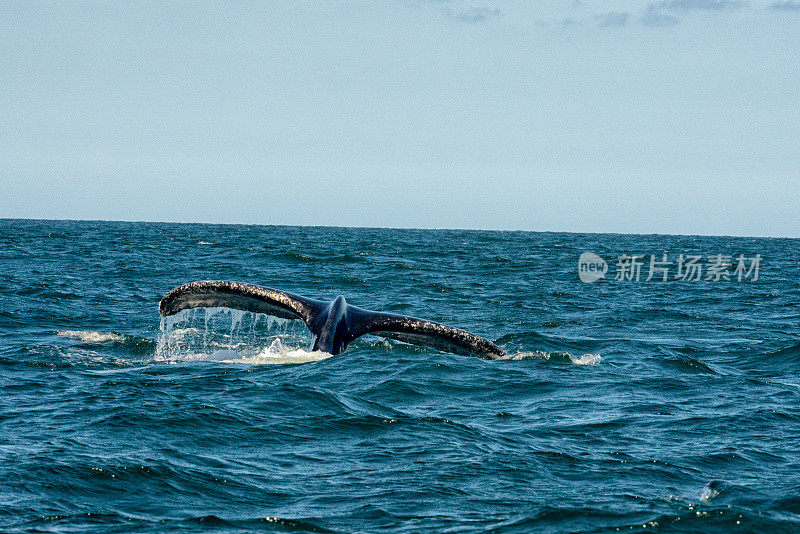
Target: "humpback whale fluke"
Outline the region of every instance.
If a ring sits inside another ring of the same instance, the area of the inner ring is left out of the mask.
[[[313,350],[320,350],[334,355],[344,351],[349,343],[358,337],[367,333],[413,344],[431,347],[446,352],[475,356],[487,359],[497,359],[505,356],[504,351],[488,340],[456,328],[428,321],[395,314],[365,310],[348,304],[341,295],[329,303],[255,285],[226,281],[199,281],[180,286],[168,292],[160,301],[159,310],[161,316],[165,317],[186,309],[198,307],[225,307],[276,316],[281,318],[302,319],[315,336]]]

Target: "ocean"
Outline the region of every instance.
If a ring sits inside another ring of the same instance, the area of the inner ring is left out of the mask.
[[[369,532],[526,532],[707,531],[797,532],[800,521],[800,240],[760,238],[20,220],[0,220],[0,532]],[[343,295],[351,305],[427,319],[460,328],[496,342],[509,356],[498,361],[451,354],[372,336],[360,337],[336,357],[310,350],[313,339],[302,322],[219,308],[188,310],[161,321],[158,300],[173,287],[196,280],[231,280],[270,287],[321,300]]]

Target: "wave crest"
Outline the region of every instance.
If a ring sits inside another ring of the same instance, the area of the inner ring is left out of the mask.
[[[89,343],[108,343],[106,342],[120,343],[126,341],[126,336],[122,334],[101,332],[90,330],[60,330],[56,332],[58,336],[65,337]]]
[[[603,358],[598,354],[584,354],[580,356],[575,356],[568,352],[555,351],[551,352],[537,350],[535,351],[513,353],[502,359],[513,360],[522,360],[531,359],[543,361],[549,361],[567,363],[578,365],[598,365]]]

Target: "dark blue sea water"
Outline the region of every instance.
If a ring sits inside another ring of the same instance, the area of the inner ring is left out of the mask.
[[[1,220],[0,235],[0,532],[331,531],[640,531],[798,531],[800,517],[800,241],[784,239],[126,223]],[[510,354],[507,360],[487,361],[365,336],[333,358],[309,351],[311,338],[302,324],[216,309],[187,311],[161,327],[157,306],[162,295],[177,285],[206,278],[250,282],[324,300],[343,294],[351,304],[443,322],[491,339]],[[578,279],[578,257],[588,250],[609,261],[607,277],[590,284]],[[640,280],[614,280],[621,255],[644,255]],[[701,280],[675,280],[678,256],[702,256]],[[651,254],[661,261],[664,251],[673,264],[668,281],[647,278]],[[706,280],[716,254],[732,256],[727,279]],[[738,255],[761,258],[758,271],[737,280]]]

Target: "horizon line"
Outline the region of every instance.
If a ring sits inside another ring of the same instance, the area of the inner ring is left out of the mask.
[[[305,225],[297,224],[238,223],[222,222],[133,220],[113,219],[77,219],[6,217],[0,217],[0,221],[31,221],[54,222],[83,222],[87,223],[96,222],[139,224],[207,225],[212,226],[246,226],[279,227],[320,228],[355,229],[430,231],[502,232],[529,233],[573,234],[588,235],[620,235],[643,236],[696,237],[720,237],[760,239],[800,239],[800,237],[784,236],[771,236],[720,234],[694,234],[672,233],[634,232],[608,232],[511,229],[442,227],[438,228],[405,226],[374,226],[309,224]]]

